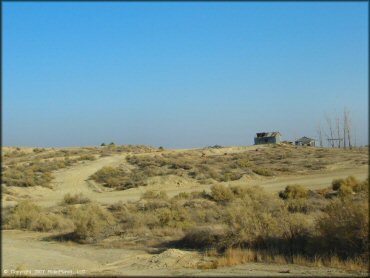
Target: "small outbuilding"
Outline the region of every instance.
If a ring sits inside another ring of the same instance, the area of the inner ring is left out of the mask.
[[[309,138],[304,136],[304,137],[301,138],[295,141],[295,145],[300,146],[315,146],[315,139]]]
[[[276,144],[281,142],[281,136],[280,132],[260,132],[262,133],[257,133],[255,138],[254,139],[255,145],[264,144]]]

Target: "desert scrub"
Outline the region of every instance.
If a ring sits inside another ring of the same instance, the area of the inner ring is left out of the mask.
[[[355,177],[351,176],[346,177],[348,178],[342,179],[334,179],[332,182],[331,188],[326,188],[318,190],[316,191],[320,193],[320,194],[329,198],[333,196],[337,196],[344,197],[355,194],[363,194],[368,195],[369,187],[369,180],[367,179],[364,181],[358,181]],[[335,191],[331,191],[331,190],[331,189]]]
[[[289,185],[287,186],[286,186],[285,190],[279,192],[279,197],[283,199],[294,199],[307,198],[308,192],[303,186],[299,185]]]
[[[274,174],[274,172],[269,169],[266,168],[256,167],[251,170],[256,174],[264,176],[273,176]]]
[[[69,205],[74,204],[82,204],[90,202],[90,199],[82,194],[83,193],[79,193],[72,195],[69,193],[67,193],[64,197],[62,203],[63,204]]]
[[[108,156],[117,153],[149,153],[159,151],[155,148],[150,146],[140,145],[117,145],[113,144],[105,145],[101,144],[102,148],[98,150],[102,156]]]
[[[115,220],[111,213],[100,205],[96,203],[90,203],[75,207],[69,207],[64,213],[74,222],[75,228],[72,234],[72,238],[78,242],[87,243],[95,242],[114,234],[116,225]]]
[[[94,155],[90,154],[85,154],[83,155],[82,155],[77,159],[83,161],[85,160],[89,160],[90,161],[96,160],[96,157]]]
[[[368,245],[369,219],[368,204],[366,199],[356,199],[351,196],[347,196],[349,197],[336,199],[330,202],[324,210],[325,214],[317,220],[317,229],[323,239],[320,242],[322,249],[339,255],[341,258],[345,258],[357,256],[365,254],[368,252]]]
[[[8,186],[25,187],[39,186],[51,188],[50,182],[53,178],[52,173],[53,171],[68,167],[76,163],[79,159],[71,159],[67,157],[63,158],[57,158],[45,160],[41,160],[37,158],[26,163],[18,165],[12,165],[6,168],[3,172],[3,178],[2,182]]]
[[[2,182],[8,187],[12,186],[21,187],[28,187],[37,186],[50,187],[49,183],[53,178],[50,172],[42,172],[37,168],[28,167],[21,165],[23,166],[16,166],[7,168],[3,173],[3,178]]]
[[[147,190],[142,194],[141,199],[144,199],[167,200],[169,199],[167,193],[165,191],[161,191]]]
[[[15,207],[10,210],[8,215],[6,219],[2,219],[5,223],[4,228],[7,229],[23,229],[27,230],[47,232],[47,231],[64,230],[73,227],[73,223],[69,220],[59,215],[49,212],[45,212],[43,209],[29,201],[22,201]]]
[[[206,226],[200,227],[196,227],[188,231],[184,237],[180,241],[179,245],[187,248],[193,248],[206,250],[211,248],[220,244],[220,242],[224,240],[226,231],[222,229],[216,229],[213,227]]]
[[[134,169],[130,171],[128,171],[120,167],[104,167],[93,174],[90,178],[95,181],[102,184],[104,186],[117,189],[118,190],[123,190],[140,186],[147,186],[147,178],[155,176],[159,176],[163,174],[160,169],[150,166],[147,167],[145,167],[145,170]]]
[[[345,179],[337,179],[333,180],[332,185],[332,189],[335,190],[339,190],[342,186],[346,186],[350,188],[352,188],[359,184],[359,182],[356,178],[352,176],[349,176]]]
[[[234,195],[232,190],[230,188],[223,185],[213,185],[211,188],[211,197],[214,201],[222,203],[228,202],[234,199]]]

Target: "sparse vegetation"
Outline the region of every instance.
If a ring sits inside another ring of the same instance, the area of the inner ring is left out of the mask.
[[[98,176],[104,172],[98,171],[92,178],[106,186],[118,189],[125,189],[147,184],[147,179],[156,176],[174,175],[193,179],[202,184],[217,182],[226,182],[238,180],[244,176],[258,175],[267,177],[282,174],[286,175],[320,170],[325,169],[326,165],[332,164],[343,159],[339,156],[356,155],[360,156],[359,163],[367,161],[366,154],[353,150],[349,151],[341,150],[340,154],[337,150],[313,148],[308,149],[281,145],[275,145],[275,147],[260,149],[256,152],[249,151],[237,153],[231,153],[227,155],[206,155],[205,150],[219,149],[211,147],[200,150],[190,151],[182,153],[165,153],[161,152],[155,155],[136,155],[128,156],[127,161],[136,168],[131,171],[124,170],[119,167],[114,169],[110,169],[112,173],[110,182],[106,179],[100,181]]]
[[[295,199],[306,198],[308,193],[308,192],[303,186],[299,185],[290,185],[286,187],[284,191],[279,192],[279,197],[283,199]]]
[[[314,191],[305,189],[301,184],[290,185],[277,194],[269,194],[259,187],[235,186],[231,182],[247,176],[269,179],[262,176],[309,173],[340,161],[335,150],[296,148],[288,146],[277,146],[256,151],[229,153],[213,148],[183,152],[160,151],[150,147],[108,145],[103,148],[31,151],[27,154],[19,154],[23,149],[13,151],[12,155],[7,157],[3,173],[3,190],[12,201],[12,187],[50,186],[53,171],[70,166],[80,161],[93,160],[100,155],[110,155],[122,152],[131,153],[126,157],[129,164],[113,167],[104,167],[91,176],[93,180],[107,187],[120,190],[147,185],[152,177],[171,175],[176,183],[179,177],[208,185],[206,191],[181,193],[171,198],[165,192],[149,190],[143,193],[140,200],[133,202],[119,202],[108,205],[95,203],[82,194],[66,194],[61,202],[51,209],[44,209],[28,201],[20,201],[15,207],[2,210],[2,229],[22,229],[36,231],[60,231],[61,238],[83,243],[107,244],[121,246],[128,244],[149,247],[161,247],[171,246],[196,249],[202,252],[212,249],[216,260],[203,264],[199,268],[214,268],[252,262],[296,263],[306,265],[320,265],[350,269],[365,269],[369,260],[368,245],[368,203],[369,181],[360,181],[353,177],[333,181],[328,188]],[[356,165],[361,165],[366,160],[362,150],[341,150],[341,159],[348,155]],[[135,155],[146,150],[152,154]],[[332,151],[330,157],[325,154]]]
[[[3,172],[3,178],[2,183],[7,186],[28,187],[36,186],[51,187],[49,182],[53,179],[52,172],[59,169],[65,168],[69,166],[73,165],[80,161],[89,160],[93,160],[96,158],[92,155],[83,155],[72,159],[68,157],[50,159],[46,160],[36,159],[32,160],[29,162],[21,164],[9,165]]]
[[[83,193],[80,193],[72,195],[69,193],[68,193],[64,196],[63,203],[68,205],[73,204],[80,204],[89,203],[90,201],[90,199],[82,194]]]
[[[71,238],[79,242],[86,243],[96,242],[97,241],[105,238],[113,234],[114,234],[115,221],[113,217],[109,211],[102,207],[98,204],[94,203],[89,203],[77,208],[73,207],[68,208],[64,213],[67,217],[73,221],[75,228],[71,235],[70,234]]]
[[[28,202],[21,203],[5,215],[5,228],[45,231],[68,226],[73,231],[69,233],[69,239],[84,243],[98,242],[113,235],[138,237],[147,242],[164,244],[168,241],[176,240],[176,246],[205,250],[214,249],[219,255],[213,267],[234,265],[251,261],[255,262],[296,263],[308,265],[320,264],[330,266],[359,268],[364,269],[369,259],[368,246],[368,191],[364,185],[358,187],[357,193],[328,200],[320,197],[325,203],[309,202],[317,199],[320,195],[306,190],[301,186],[289,186],[281,194],[281,198],[265,192],[260,187],[249,187],[214,185],[209,193],[203,192],[183,193],[171,198],[161,191],[146,191],[138,202],[126,203],[118,202],[107,207],[91,202],[87,203],[83,195],[66,195],[63,204],[64,208],[57,213],[45,212],[39,207]],[[310,214],[311,210],[302,211],[289,209],[286,202],[297,201],[303,202],[303,206],[318,206],[320,214]]]
[[[21,201],[17,206],[13,208],[8,211],[7,215],[2,219],[3,229],[21,229],[46,232],[47,231],[63,230],[68,229],[72,227],[72,222],[69,220],[57,214],[50,212],[46,212],[36,205],[29,201]]]

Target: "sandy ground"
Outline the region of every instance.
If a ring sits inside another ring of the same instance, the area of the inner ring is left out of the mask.
[[[110,204],[119,201],[135,201],[141,198],[142,193],[148,190],[164,190],[169,196],[173,196],[181,192],[186,192],[208,190],[213,184],[208,184],[202,185],[189,178],[185,178],[176,176],[164,176],[154,177],[149,180],[149,185],[145,187],[140,187],[122,191],[113,191],[103,187],[88,179],[90,175],[105,166],[109,166],[122,165],[128,169],[132,169],[132,165],[126,163],[126,155],[113,155],[115,156],[104,157],[94,161],[84,161],[83,163],[55,172],[55,178],[52,183],[53,189],[40,187],[26,188],[11,188],[10,190],[15,194],[34,201],[42,206],[52,206],[62,201],[64,195],[68,193],[81,193],[93,200],[106,204]],[[365,179],[368,175],[368,165],[364,165],[360,167],[333,169],[313,174],[303,175],[271,177],[264,177],[258,176],[251,178],[244,177],[239,180],[231,182],[225,182],[224,184],[248,186],[258,185],[270,192],[277,192],[283,189],[288,185],[296,184],[300,184],[309,189],[316,189],[330,186],[333,179],[338,178],[343,178],[352,175],[361,180]],[[4,197],[3,207],[16,205],[15,201],[8,200]],[[211,150],[208,152],[225,152],[225,149],[219,150]]]
[[[52,242],[44,239],[50,234],[25,231],[3,231],[2,260],[2,273],[9,275],[56,275],[60,274],[95,275],[179,275],[200,276],[204,275],[237,276],[280,276],[329,276],[350,275],[338,269],[308,267],[292,265],[253,263],[237,266],[206,270],[198,269],[194,266],[199,259],[199,253],[170,249],[161,254],[150,254],[144,251],[124,249],[110,249],[92,245],[81,245],[73,243]],[[62,200],[66,193],[82,193],[91,199],[99,202],[109,204],[119,201],[134,201],[139,199],[142,193],[148,190],[165,190],[170,197],[181,192],[207,190],[212,185],[200,185],[189,179],[175,176],[159,177],[152,178],[148,186],[121,191],[112,191],[87,180],[89,176],[104,166],[113,166],[121,164],[128,168],[133,167],[126,163],[125,155],[116,155],[108,157],[104,157],[94,161],[86,161],[80,164],[55,172],[55,178],[53,182],[53,190],[40,187],[34,188],[14,188],[14,193],[32,200],[39,205],[47,207],[53,206]],[[224,184],[259,185],[268,191],[275,192],[284,189],[286,185],[299,183],[310,189],[328,187],[334,178],[342,178],[352,175],[360,179],[365,179],[368,175],[368,165],[354,168],[338,169],[308,175],[294,176],[243,178],[239,181],[229,182]],[[222,150],[214,149],[206,150],[207,154],[218,154],[222,152],[244,151],[245,148]],[[15,201],[4,201],[3,206],[13,206]],[[43,269],[46,273],[34,272]],[[62,272],[49,272],[62,270]],[[356,276],[360,274],[352,273]]]
[[[204,270],[196,268],[200,255],[196,252],[170,249],[158,254],[149,254],[144,251],[123,249],[106,249],[91,245],[81,245],[73,243],[62,243],[45,240],[51,234],[20,231],[3,231],[2,260],[2,273],[6,275],[35,275],[39,276],[46,275],[123,275],[151,275],[172,276],[176,275],[199,276],[288,276],[294,277],[301,276],[358,276],[362,273],[349,273],[338,269],[309,267],[285,264],[250,263],[243,265]]]
[[[164,190],[169,196],[173,196],[181,192],[188,192],[195,191],[208,190],[213,184],[208,184],[202,185],[195,182],[191,179],[171,175],[150,178],[148,186],[128,189],[123,191],[113,191],[103,187],[88,179],[90,175],[105,166],[109,166],[122,165],[128,169],[133,167],[127,163],[125,155],[116,155],[114,156],[104,157],[94,161],[84,161],[83,163],[55,172],[55,178],[52,183],[53,189],[40,187],[26,188],[11,188],[10,190],[15,194],[34,201],[39,205],[48,207],[56,204],[62,201],[65,194],[69,193],[73,194],[77,193],[81,193],[93,200],[105,204],[109,204],[120,201],[134,201],[139,200],[142,194],[148,190]],[[365,179],[368,175],[368,165],[364,165],[356,168],[338,169],[334,169],[312,174],[291,176],[267,177],[243,178],[239,180],[231,182],[226,182],[223,184],[238,185],[258,185],[270,192],[277,192],[283,189],[288,185],[296,184],[300,184],[309,189],[316,189],[330,186],[333,179],[338,178],[343,178],[352,175],[361,180]],[[16,205],[16,202],[4,198],[3,205],[4,207]]]

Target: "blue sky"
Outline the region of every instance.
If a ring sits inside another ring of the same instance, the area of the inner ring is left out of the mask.
[[[258,3],[227,3],[223,2],[185,3],[178,2],[134,3],[10,3],[3,4],[3,146],[80,146],[114,142],[118,144],[143,144],[176,148],[199,147],[217,144],[224,145],[251,145],[256,132],[279,130],[286,141],[305,136],[317,138],[316,129],[319,122],[325,125],[325,115],[340,116],[345,106],[349,110],[357,144],[368,144],[368,2],[309,3],[272,2]]]

